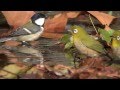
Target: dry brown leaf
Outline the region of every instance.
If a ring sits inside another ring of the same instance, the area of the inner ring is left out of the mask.
[[[41,37],[48,38],[56,39],[60,39],[63,35],[64,34],[52,33],[44,32]]]
[[[104,29],[106,30],[110,30],[111,28],[110,27],[106,25]]]
[[[87,79],[90,75],[90,73],[88,72],[83,72],[79,74],[79,79]]]
[[[83,66],[94,67],[99,68],[97,67],[102,67],[104,63],[104,60],[101,58],[89,58],[81,62],[81,66]]]
[[[68,18],[76,18],[80,13],[81,12],[76,12],[70,11],[72,12],[68,12],[66,13]]]
[[[69,70],[72,69],[71,67],[59,64],[55,66],[54,65],[54,70],[67,69]]]
[[[116,69],[112,67],[109,66],[107,67],[100,68],[102,69],[97,73],[99,77],[100,76],[104,76],[112,78],[119,77],[120,77],[119,70]]]
[[[59,32],[63,32],[65,29],[66,24],[68,19],[66,13],[62,13],[55,15],[54,18],[50,19],[49,17],[45,22],[45,26],[44,24],[45,30],[45,32],[57,32],[55,33]]]
[[[12,53],[7,50],[0,50],[0,54],[5,54],[11,63],[18,63],[18,59],[14,57],[17,57]],[[12,57],[13,57],[13,58],[12,59]]]
[[[35,46],[39,44],[39,41],[32,41],[29,43],[33,46]]]
[[[20,45],[21,43],[16,41],[10,40],[11,41],[6,41],[4,45],[7,46],[14,47]]]
[[[110,28],[109,25],[110,25],[114,18],[115,20],[116,17],[110,15],[102,12],[96,11],[86,11],[88,12],[98,19],[102,24],[103,25],[107,26],[104,28],[107,30],[111,29]]]
[[[10,35],[15,29],[11,29],[13,28],[9,29],[0,29],[0,38],[2,38]]]
[[[66,66],[60,64],[55,66],[54,67],[54,73],[59,76],[65,75],[67,77],[65,78],[70,78],[72,74],[72,67]]]
[[[3,15],[5,16],[7,21],[9,25],[11,25],[15,28],[16,28],[23,25],[28,22],[28,21],[31,17],[31,16],[35,14],[35,12],[33,11],[2,11]]]

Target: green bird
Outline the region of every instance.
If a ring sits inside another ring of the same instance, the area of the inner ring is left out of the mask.
[[[115,30],[112,36],[111,45],[111,47],[113,51],[114,59],[116,60],[120,60],[120,30],[116,30],[116,32]]]
[[[82,27],[75,25],[73,27],[72,25],[70,32],[71,30],[72,35],[72,39],[71,39],[74,44],[74,45],[81,54],[84,54],[91,57],[97,57],[101,55],[102,54],[106,54],[106,52],[103,46],[100,42],[97,41],[86,32]]]

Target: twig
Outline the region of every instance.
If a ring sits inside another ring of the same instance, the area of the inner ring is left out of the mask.
[[[89,17],[92,24],[98,36],[98,32],[94,24],[90,15],[89,13]]]

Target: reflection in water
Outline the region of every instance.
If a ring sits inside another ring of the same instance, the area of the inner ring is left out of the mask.
[[[44,60],[42,53],[38,50],[34,48],[25,46],[21,46],[13,47],[5,46],[3,47],[10,51],[16,54],[16,59],[17,57],[19,61],[24,63],[31,64],[39,64],[37,63],[43,64],[43,60]]]
[[[48,65],[52,65],[50,66],[54,65],[53,66],[57,64],[61,64],[69,66],[71,66],[71,60],[69,60],[65,57],[65,53],[63,48],[61,47],[59,46],[61,45],[55,44],[59,41],[58,40],[54,40],[50,39],[40,38],[39,41],[39,45],[35,47],[42,51],[45,62],[44,63]]]
[[[68,60],[65,56],[65,54],[63,48],[60,48],[60,46],[55,44],[55,43],[59,41],[57,41],[50,39],[40,38],[38,41],[40,42],[35,46],[34,47],[20,46],[14,47],[6,46],[2,47],[4,48],[10,51],[10,52],[15,54],[16,58],[18,58],[19,62],[22,62],[27,65],[28,64],[39,64],[45,62],[43,63],[51,66],[53,66],[57,64],[61,64],[69,66],[71,66],[71,60]]]

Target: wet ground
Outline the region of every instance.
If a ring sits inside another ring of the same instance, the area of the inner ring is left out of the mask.
[[[66,58],[65,55],[63,48],[64,47],[60,47],[60,45],[56,43],[60,42],[58,40],[54,40],[50,39],[41,38],[39,39],[39,43],[38,48],[36,45],[36,49],[37,47],[42,53],[46,64],[53,65],[59,64],[68,65],[70,66],[71,65],[71,61]]]
[[[52,65],[61,64],[69,66],[73,65],[72,62],[74,62],[69,60],[65,57],[65,53],[63,49],[64,48],[59,47],[61,46],[56,43],[60,41],[58,41],[51,39],[41,38],[38,40],[38,44],[34,47],[26,47],[26,50],[30,49],[31,51],[31,49],[37,53],[39,53],[39,56],[41,56],[41,57],[35,56],[37,55],[34,55],[29,52],[29,53],[24,51],[20,51],[17,49],[21,48],[20,49],[21,50],[22,47],[24,49],[22,46],[19,46],[18,48],[14,47],[9,48],[8,50],[10,50],[10,52],[14,53],[18,58],[19,61],[27,64],[36,64],[40,63],[40,61],[42,56],[43,59],[45,64]],[[48,15],[49,16],[53,16],[58,13],[60,12],[48,11],[50,12],[45,11],[47,12],[42,12]],[[120,11],[116,11],[112,13],[114,14],[113,15],[117,16],[118,18],[120,15]],[[115,29],[115,25],[118,28],[120,28],[120,27],[117,23],[116,25],[114,23],[113,26]],[[4,23],[0,22],[0,24],[4,26],[5,24],[5,19],[4,21],[3,19]],[[91,26],[90,27],[88,30],[90,30]],[[2,18],[4,17],[2,16],[1,16]],[[30,57],[25,57],[28,56]],[[21,57],[22,55],[22,59]],[[7,25],[6,26],[7,28]]]
[[[50,39],[44,38],[40,38],[36,41],[32,42],[33,43],[32,46],[23,46],[19,45],[15,46],[10,46],[8,43],[7,45],[4,43],[0,43],[0,78],[11,78],[9,79],[14,78],[38,79],[42,78],[45,79],[45,78],[48,79],[54,78],[52,79],[65,78],[78,78],[82,79],[86,78],[91,79],[101,78],[105,78],[105,75],[110,78],[112,77],[113,78],[118,77],[120,78],[119,72],[120,71],[116,72],[116,68],[114,71],[112,67],[107,67],[105,63],[105,65],[103,65],[103,60],[100,58],[92,59],[94,58],[88,58],[87,60],[81,61],[81,65],[79,69],[80,70],[75,71],[75,69],[71,67],[71,68],[68,66],[75,66],[74,63],[73,59],[68,59],[64,50],[64,48],[62,44],[59,44],[59,40]],[[86,16],[84,21],[79,21],[75,19],[72,19],[67,22],[69,23],[65,26],[68,27],[70,26],[68,24],[76,24],[81,26],[85,28],[88,32],[88,33],[93,35],[93,34],[95,31],[88,17],[89,16]],[[113,13],[112,14],[117,17],[119,18],[113,22],[110,26],[113,29],[119,30],[120,28],[120,24],[119,26],[120,21],[119,16],[120,18],[120,11],[113,11]],[[5,28],[9,28],[3,16],[0,15],[0,33],[8,29]],[[61,11],[38,11],[36,12],[41,12],[47,15],[48,16],[52,17],[56,14],[60,13]],[[98,22],[94,22],[95,26],[98,27],[102,27],[100,22],[96,21]],[[42,66],[41,68],[38,66],[36,66],[44,63],[45,65],[44,69]],[[81,60],[83,59],[78,58],[75,60]],[[108,11],[104,11],[104,12],[108,13]],[[50,67],[48,66],[52,66],[52,68]],[[57,65],[58,63],[58,67]],[[35,64],[35,68],[34,66]],[[21,71],[21,75],[20,73]]]
[[[18,60],[18,61],[23,63],[24,64],[29,65],[38,64],[42,62],[43,59],[44,64],[51,66],[57,65],[58,64],[62,64],[68,66],[74,65],[72,63],[72,61],[68,60],[65,56],[65,54],[62,46],[61,48],[59,44],[56,44],[60,41],[56,40],[48,39],[44,38],[40,38],[40,39],[36,41],[38,43],[34,46],[24,46],[10,47],[9,45],[7,46],[1,45],[1,47],[0,48],[6,50],[7,50],[13,54],[15,55],[15,56]],[[10,58],[14,58],[12,57],[7,57]]]

